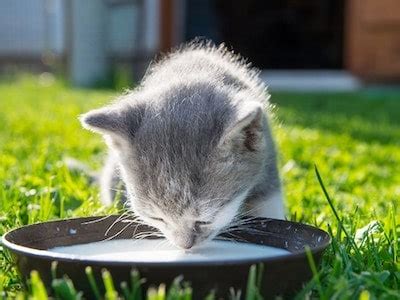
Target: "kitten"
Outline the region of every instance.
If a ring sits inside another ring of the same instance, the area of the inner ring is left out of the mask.
[[[277,169],[276,152],[269,124],[268,99],[266,88],[255,72],[222,46],[216,47],[209,44],[192,43],[169,55],[149,68],[140,86],[119,98],[114,104],[88,112],[80,117],[83,127],[103,135],[110,151],[100,182],[102,201],[109,204],[112,200],[111,190],[118,181],[119,172],[125,187],[129,205],[133,212],[145,222],[159,229],[170,242],[182,248],[188,249],[214,237],[231,223],[239,213],[284,219],[284,211],[280,181]]]

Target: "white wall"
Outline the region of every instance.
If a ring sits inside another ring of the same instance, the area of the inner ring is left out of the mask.
[[[39,60],[42,55],[48,51],[58,54],[68,54],[69,68],[73,82],[78,85],[89,85],[104,78],[110,68],[111,58],[117,57],[126,58],[139,57],[142,61],[138,63],[147,63],[146,56],[152,57],[159,47],[160,33],[160,0],[147,0],[124,2],[101,0],[0,0],[0,58],[9,57],[20,59],[27,57]],[[69,24],[71,28],[64,28]],[[71,20],[66,19],[71,15]]]
[[[0,0],[0,55],[7,55],[16,56],[21,55],[38,56],[46,50],[52,50],[60,54],[63,50],[63,36],[64,32],[63,23],[62,0]]]
[[[160,11],[161,0],[145,0],[144,3],[144,12],[145,16],[144,21],[144,28],[145,32],[143,44],[144,49],[145,49],[151,53],[158,52],[160,45],[160,20],[161,16]]]
[[[140,6],[128,4],[128,5],[115,6],[108,10],[106,23],[108,40],[107,46],[107,50],[109,53],[121,55],[128,55],[134,53],[137,48],[139,29],[137,25],[137,21],[140,17]]]
[[[72,4],[71,37],[72,35],[70,58],[70,66],[71,78],[74,84],[80,86],[89,86],[105,79],[109,68],[109,63],[107,59],[107,45],[106,22],[107,8],[104,1],[84,0],[71,0]]]

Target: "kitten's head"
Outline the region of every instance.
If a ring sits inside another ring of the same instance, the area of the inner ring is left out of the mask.
[[[182,90],[178,95],[165,94],[163,99],[154,104],[142,101],[135,103],[125,102],[92,111],[82,116],[83,127],[103,134],[109,146],[118,159],[122,176],[126,186],[131,208],[145,222],[157,228],[175,245],[187,249],[215,236],[232,222],[249,191],[257,182],[264,164],[264,152],[266,143],[263,132],[265,119],[260,102],[238,101],[236,105],[218,98],[223,96],[216,94],[201,95]]]

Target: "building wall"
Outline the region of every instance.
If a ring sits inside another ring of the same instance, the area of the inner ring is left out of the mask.
[[[134,54],[140,42],[139,37],[139,31],[140,29],[137,22],[141,17],[140,8],[135,5],[124,5],[120,6],[112,7],[107,14],[107,29],[108,45],[107,49],[109,53],[121,56],[129,56]]]
[[[86,85],[105,77],[114,64],[121,64],[132,69],[138,80],[143,73],[149,61],[159,49],[160,41],[160,0],[29,0],[0,0],[0,71],[14,65],[32,70],[51,68],[52,64],[47,62],[67,62],[66,66],[72,76],[72,81]]]
[[[347,19],[346,42],[345,55],[346,53],[346,67],[355,74],[364,79],[370,81],[387,81],[400,82],[400,0],[349,0],[347,3]]]
[[[25,57],[40,57],[43,52],[47,50],[51,50],[58,54],[62,54],[64,48],[63,39],[64,28],[63,27],[64,22],[63,17],[62,0],[0,0],[0,57],[10,57],[23,59]]]

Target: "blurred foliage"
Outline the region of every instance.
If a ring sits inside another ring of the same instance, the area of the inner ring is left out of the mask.
[[[100,80],[96,82],[93,86],[93,88],[98,89],[112,90],[120,92],[132,87],[135,86],[134,76],[132,68],[130,66],[122,65],[114,65],[107,75],[104,80]]]
[[[358,207],[358,214],[368,219],[386,216],[392,204],[400,203],[400,172],[396,171],[400,163],[400,91],[376,93],[366,90],[355,93],[316,93],[300,94],[278,93],[272,97],[272,102],[276,104],[275,119],[279,149],[281,155],[282,175],[290,212],[299,220],[312,220],[319,225],[332,217],[316,180],[313,167],[316,164],[336,198],[341,199],[336,204],[341,211],[348,215]]]

